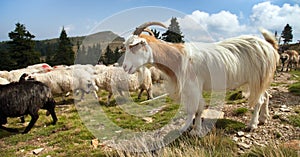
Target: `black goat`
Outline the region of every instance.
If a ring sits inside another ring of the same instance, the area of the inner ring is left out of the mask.
[[[5,85],[0,85],[0,128],[9,131],[18,131],[14,129],[7,128],[2,125],[7,123],[7,117],[18,117],[23,116],[28,114],[31,116],[31,120],[29,124],[25,129],[23,133],[29,132],[39,117],[38,112],[39,109],[46,109],[51,115],[53,120],[53,124],[57,123],[57,118],[55,112],[55,102],[52,95],[50,88],[44,84],[40,82],[36,81],[22,81],[18,82],[13,82],[9,84]]]

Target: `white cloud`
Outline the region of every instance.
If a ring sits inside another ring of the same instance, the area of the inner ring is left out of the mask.
[[[213,14],[208,14],[208,13],[197,10],[190,15],[188,15],[183,18],[179,18],[178,20],[182,28],[184,33],[188,32],[194,32],[190,34],[193,34],[195,37],[195,31],[202,32],[197,34],[196,35],[200,36],[202,35],[204,37],[199,37],[196,39],[191,39],[193,40],[197,40],[204,41],[208,39],[218,40],[222,40],[223,38],[236,35],[244,31],[245,31],[246,27],[245,25],[241,25],[240,23],[237,15],[233,14],[228,11],[220,11],[219,13]],[[202,34],[211,35],[210,39],[209,37]]]
[[[214,40],[221,40],[225,38],[246,34],[261,34],[258,32],[258,28],[261,27],[265,28],[271,31],[276,31],[280,34],[284,27],[287,23],[291,25],[293,29],[294,41],[299,40],[300,38],[300,20],[296,19],[300,17],[300,8],[298,4],[292,5],[288,4],[284,4],[281,6],[275,5],[268,1],[256,4],[252,7],[252,11],[250,15],[246,16],[241,12],[237,15],[232,13],[228,11],[221,11],[217,13],[211,14],[201,11],[197,10],[193,12],[193,13],[182,18],[177,18],[180,25],[184,34],[191,35],[191,40],[204,41],[209,41],[209,35]],[[241,23],[241,20],[249,22],[248,24]]]
[[[297,4],[292,6],[289,4],[285,4],[281,7],[270,3],[271,2],[264,2],[253,6],[252,10],[252,14],[250,17],[250,19],[254,26],[257,26],[266,28],[272,30],[277,30],[280,34],[286,24],[290,24],[291,25],[293,29],[293,33],[296,38],[294,39],[299,39],[300,35],[300,27],[299,29],[300,24],[300,20],[297,19],[300,17],[300,8]]]

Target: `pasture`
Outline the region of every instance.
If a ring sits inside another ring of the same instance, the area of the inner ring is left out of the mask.
[[[113,149],[106,144],[107,140],[105,137],[120,133],[118,129],[112,132],[110,126],[104,126],[99,132],[103,138],[98,140],[89,130],[86,126],[85,119],[80,116],[101,110],[106,115],[99,115],[98,119],[104,116],[118,126],[127,130],[140,131],[146,131],[158,129],[167,124],[178,111],[180,106],[167,97],[164,102],[155,102],[143,104],[139,104],[133,107],[143,107],[160,108],[155,114],[146,117],[133,116],[125,112],[122,107],[114,104],[116,100],[112,100],[111,105],[105,105],[107,92],[101,91],[97,93],[102,99],[98,101],[93,100],[91,95],[86,96],[87,100],[82,103],[78,102],[78,97],[72,95],[64,101],[59,97],[54,97],[58,104],[55,110],[58,118],[57,125],[51,125],[52,119],[46,116],[46,111],[40,109],[39,113],[40,117],[32,129],[28,134],[15,134],[0,130],[0,151],[3,157],[22,156],[110,156],[287,156],[285,157],[299,156],[300,109],[299,89],[300,71],[292,71],[283,75],[278,74],[270,90],[272,97],[270,100],[271,117],[266,126],[260,126],[256,131],[248,133],[244,132],[246,135],[237,135],[239,131],[243,131],[244,127],[249,121],[253,110],[246,106],[247,102],[244,97],[238,97],[232,100],[232,95],[238,93],[238,91],[233,91],[227,92],[226,99],[226,103],[223,109],[225,113],[224,118],[217,121],[213,130],[204,137],[196,137],[187,135],[183,135],[178,138],[165,147],[152,152],[136,153]],[[9,118],[7,127],[17,128],[20,132],[25,129],[27,122],[25,125],[21,123],[19,118]],[[136,102],[140,102],[146,100],[146,94],[144,94],[141,100],[137,100],[137,93],[132,93],[131,97]],[[87,106],[88,110],[78,113],[78,107]],[[281,112],[282,105],[286,105],[290,112]],[[36,155],[32,151],[38,148],[44,149]],[[240,143],[243,142],[249,145],[249,148],[244,148]],[[31,116],[27,116],[25,120],[29,122]],[[298,142],[298,147],[292,144],[294,141]],[[205,97],[209,102],[209,93]],[[252,138],[258,142],[256,143],[249,139]],[[267,141],[263,145],[261,141]],[[248,137],[250,142],[252,144],[248,144]]]

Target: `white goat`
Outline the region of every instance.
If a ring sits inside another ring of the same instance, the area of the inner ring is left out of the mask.
[[[256,129],[259,122],[264,123],[268,116],[266,99],[266,91],[272,80],[276,68],[276,64],[279,59],[277,51],[278,46],[275,37],[269,32],[265,30],[260,30],[266,40],[253,36],[242,36],[225,40],[221,42],[213,43],[196,43],[174,44],[161,41],[156,39],[152,36],[141,34],[144,29],[152,25],[158,25],[167,28],[159,22],[148,22],[138,27],[134,32],[125,42],[125,46],[126,50],[123,65],[124,70],[130,74],[135,72],[141,66],[148,63],[154,64],[167,75],[171,78],[172,83],[177,95],[181,94],[181,101],[185,106],[188,114],[185,124],[180,131],[185,132],[193,122],[194,115],[195,117],[195,126],[192,131],[198,135],[201,130],[201,114],[203,110],[205,101],[202,96],[203,90],[211,91],[220,91],[228,89],[233,89],[248,83],[250,93],[249,100],[249,106],[256,106],[251,121],[247,128],[251,129]]]
[[[299,63],[299,55],[297,51],[293,50],[288,50],[284,51],[281,55],[280,53],[280,58],[282,65],[281,71],[283,71],[284,66],[286,63],[286,71],[288,71],[289,67],[291,71],[294,66],[295,71],[296,70]]]

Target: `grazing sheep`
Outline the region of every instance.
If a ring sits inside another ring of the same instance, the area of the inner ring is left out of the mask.
[[[108,67],[101,73],[97,75],[96,76],[96,83],[99,88],[105,90],[109,92],[107,103],[108,104],[110,104],[110,100],[114,90],[118,92],[122,95],[122,92],[125,91],[133,92],[139,89],[140,89],[140,91],[138,97],[140,100],[143,91],[146,90],[148,95],[147,98],[149,99],[153,98],[152,91],[152,86],[151,73],[148,68],[143,68],[137,72],[137,74],[128,75],[121,67],[115,67],[111,66],[113,67]]]
[[[125,42],[126,51],[123,66],[124,70],[130,74],[134,73],[139,67],[148,63],[153,64],[165,73],[171,80],[173,90],[169,90],[170,94],[175,98],[181,96],[182,103],[186,106],[187,114],[187,118],[185,124],[180,131],[184,133],[193,123],[193,119],[195,115],[195,126],[191,132],[198,134],[201,133],[201,116],[205,102],[202,96],[202,91],[223,91],[227,89],[233,89],[248,83],[250,93],[249,100],[249,106],[255,106],[254,114],[248,128],[253,129],[257,128],[259,121],[262,120],[262,124],[266,119],[265,115],[267,111],[261,109],[267,98],[265,98],[266,90],[269,86],[273,78],[279,56],[277,51],[278,47],[275,37],[269,32],[262,29],[261,32],[265,39],[263,40],[254,36],[243,36],[232,38],[216,43],[193,43],[175,44],[162,41],[148,35],[140,33],[147,27],[153,25],[158,25],[166,28],[161,22],[148,22],[136,28],[132,35]]]
[[[95,97],[98,98],[96,92],[98,89],[94,80],[94,76],[92,75],[88,72],[81,68],[73,68],[69,69],[59,69],[51,71],[47,73],[43,73],[33,74],[29,76],[30,78],[44,83],[51,88],[53,94],[63,94],[68,93],[71,91],[78,92],[76,91],[81,91],[82,95],[81,96],[81,101],[83,98],[85,93],[89,93],[89,92],[93,91]]]
[[[31,120],[29,124],[25,129],[23,133],[29,132],[39,117],[38,112],[39,109],[45,109],[51,114],[53,121],[52,125],[56,123],[57,119],[55,112],[55,102],[52,95],[50,88],[44,84],[40,82],[36,81],[23,81],[19,82],[13,82],[9,84],[5,85],[0,85],[0,120],[1,126],[0,128],[9,131],[18,131],[14,129],[7,128],[2,125],[7,123],[7,117],[18,117],[23,116],[28,114],[31,116]]]
[[[149,68],[149,69],[151,73],[152,82],[155,83],[162,83],[162,81],[166,79],[166,77],[164,73],[160,70],[157,68],[153,66]]]

